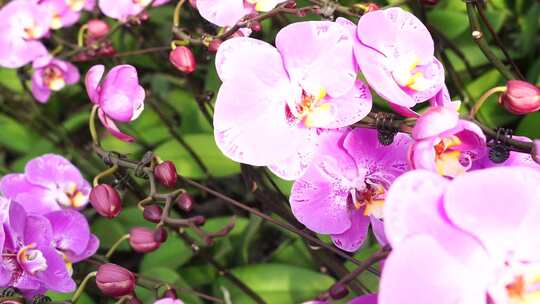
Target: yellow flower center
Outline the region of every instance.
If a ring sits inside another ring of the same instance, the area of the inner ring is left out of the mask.
[[[54,13],[51,22],[51,28],[55,30],[61,28],[63,25],[61,18],[61,17],[58,13]]]
[[[248,3],[255,5],[255,10],[261,12],[267,12],[273,9],[274,8],[274,4],[273,1],[267,0],[247,0]]]
[[[46,86],[50,89],[54,91],[58,91],[62,89],[65,85],[64,75],[62,71],[58,68],[54,66],[50,66],[46,68],[45,68],[43,76],[44,82]]]
[[[456,136],[451,136],[444,138],[440,139],[438,143],[434,147],[436,155],[436,160],[435,158],[437,172],[441,175],[445,176],[454,177],[460,175],[464,173],[468,170],[468,167],[464,167],[461,163],[462,153],[458,150],[454,150],[450,148],[452,148],[461,145],[461,140]]]
[[[510,300],[510,304],[540,304],[540,273],[537,273],[531,274],[525,274],[516,276],[513,281],[506,285],[506,289],[508,296]]]
[[[71,10],[77,12],[82,10],[84,6],[85,2],[85,0],[66,0],[66,4],[69,6]]]
[[[143,7],[145,7],[149,5],[152,1],[153,0],[132,0],[133,2],[134,3]]]
[[[393,68],[392,75],[394,79],[400,86],[408,88],[417,91],[423,91],[429,88],[429,81],[426,80],[422,72],[414,72],[414,71],[420,63],[420,58],[414,54],[410,56],[406,56],[400,60],[398,64]]]
[[[384,218],[383,217],[383,210],[384,204],[385,190],[383,186],[378,184],[366,184],[366,188],[362,191],[352,190],[353,204],[356,210],[359,210],[365,206],[364,213],[365,216],[370,216],[372,215],[380,219]]]
[[[300,102],[292,105],[290,108],[291,112],[295,117],[303,122],[306,127],[321,127],[331,122],[334,116],[334,109],[332,104],[323,102],[326,95],[326,90],[322,88],[317,89],[315,95],[304,91],[302,98]]]

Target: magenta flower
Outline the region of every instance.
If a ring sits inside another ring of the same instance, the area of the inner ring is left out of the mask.
[[[349,130],[343,130],[326,132],[321,135],[321,141],[317,157],[303,176],[294,183],[291,191],[290,202],[294,216],[309,229],[322,234],[330,234],[335,245],[344,250],[354,252],[361,246],[367,235],[370,222],[377,238],[382,244],[386,243],[382,225],[383,207],[387,191],[394,179],[407,170],[407,151],[410,140],[407,135],[401,133],[396,135],[394,143],[389,146],[383,146],[378,141],[377,131],[370,129],[359,129]]]
[[[519,303],[538,303],[540,280],[540,239],[538,235],[540,219],[540,187],[540,172],[524,167],[501,167],[470,172],[451,181],[429,171],[417,170],[405,174],[396,180],[388,193],[385,208],[385,231],[393,250],[384,266],[380,284],[379,303],[384,304],[424,304],[485,303],[496,304]]]
[[[62,256],[53,245],[53,229],[49,220],[41,215],[28,215],[23,207],[15,202],[0,198],[0,205],[2,224],[0,234],[2,253],[0,263],[0,286],[5,288],[9,286],[17,288],[28,297],[50,290],[58,292],[72,292],[76,286],[70,275],[69,270]]]
[[[168,298],[165,298],[158,300],[153,303],[154,304],[184,304],[184,302],[179,299]]]
[[[153,7],[163,5],[169,2],[170,0],[106,0],[98,0],[98,5],[103,14],[107,16],[118,20],[122,22],[126,22],[130,17],[136,16],[143,12],[151,3]]]
[[[80,76],[76,67],[72,64],[68,62],[56,59],[49,55],[37,58],[33,63],[34,73],[32,77],[32,86],[31,88],[33,96],[41,103],[45,103],[48,99],[53,91],[59,91],[67,84],[73,84],[79,81]]]
[[[26,164],[25,173],[14,173],[5,175],[0,181],[0,190],[5,196],[22,204],[28,213],[44,214],[64,208],[74,208],[78,209],[82,208],[87,204],[89,195],[91,188],[89,184],[83,177],[78,169],[70,162],[61,156],[52,154],[46,154],[30,161]]]
[[[486,139],[481,129],[475,124],[471,122],[459,119],[458,113],[451,109],[444,107],[431,107],[418,119],[412,133],[412,136],[415,142],[411,147],[409,154],[409,161],[412,168],[417,169],[424,169],[432,171],[448,177],[454,177],[463,174],[473,166],[473,162],[480,159],[485,155],[486,149]]]
[[[90,69],[86,75],[85,81],[86,89],[92,103],[99,107],[98,116],[102,123],[112,135],[123,141],[133,141],[134,138],[121,132],[116,125],[114,121],[125,122],[129,122],[134,120],[140,115],[144,108],[145,90],[139,83],[136,69],[130,65],[120,65],[116,66],[110,70],[101,83],[105,68],[103,65],[95,65]]]
[[[51,21],[51,17],[46,9],[31,1],[23,0],[15,0],[8,3],[0,9],[0,28],[3,32],[0,36],[0,67],[17,68],[27,64],[39,56],[46,55],[47,51],[45,47],[39,40],[49,32],[49,28]]]
[[[490,160],[487,154],[481,159],[474,163],[472,169],[482,169],[494,167],[509,166],[518,166],[529,167],[540,171],[540,163],[535,162],[532,155],[527,153],[523,153],[512,151],[510,151],[508,159],[501,163],[495,163]],[[527,137],[519,136],[512,136],[513,139],[525,142],[532,142],[532,140]]]
[[[337,128],[347,126],[360,120],[368,114],[371,108],[371,95],[366,85],[356,79],[357,68],[353,60],[352,41],[345,27],[329,21],[310,21],[290,24],[277,33],[276,42],[277,49],[263,41],[241,37],[224,41],[218,50],[216,58],[217,72],[223,83],[218,92],[214,116],[214,135],[218,146],[225,155],[238,162],[259,166],[267,166],[277,175],[286,179],[297,179],[307,168],[317,145],[318,128]]]
[[[285,2],[285,0],[197,0],[196,5],[199,12],[202,17],[212,23],[219,26],[232,26],[236,23],[243,17],[248,14],[256,12],[266,12],[271,10],[280,3]]]
[[[434,56],[434,43],[427,28],[414,15],[399,8],[390,8],[383,10],[378,10],[367,13],[360,18],[357,29],[358,43],[355,44],[355,56],[359,66],[369,85],[382,97],[401,113],[408,113],[408,109],[421,102],[429,100],[441,90],[444,84],[444,71],[442,65]]]
[[[40,6],[44,7],[48,11],[51,16],[50,28],[54,30],[59,29],[63,27],[68,27],[76,23],[80,18],[80,11],[84,8],[85,4],[84,0],[45,0],[39,2]]]

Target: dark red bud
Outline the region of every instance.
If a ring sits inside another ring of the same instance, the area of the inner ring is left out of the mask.
[[[501,95],[498,102],[503,105],[509,112],[519,115],[522,115],[540,110],[540,88],[528,82],[519,80],[511,80],[507,82],[507,91]]]
[[[156,205],[149,205],[144,208],[143,215],[144,219],[145,219],[150,222],[154,223],[158,223],[161,219],[162,213],[162,209],[160,206]]]
[[[116,189],[111,186],[107,184],[100,184],[94,187],[90,193],[89,199],[92,205],[96,212],[102,216],[109,218],[113,218],[119,215],[122,210],[122,204],[119,193]]]
[[[103,294],[112,297],[118,297],[128,295],[132,293],[135,287],[135,277],[133,273],[126,269],[118,265],[110,263],[107,263],[100,266],[97,272],[96,279],[96,284]]]
[[[178,69],[183,72],[188,73],[192,73],[196,68],[196,61],[194,56],[190,49],[184,46],[178,46],[170,52],[169,59],[172,64]]]
[[[88,29],[88,33],[87,31],[88,36],[92,38],[93,39],[99,39],[107,35],[110,29],[110,28],[107,22],[97,19],[93,19],[87,22]]]
[[[175,289],[171,288],[169,289],[167,289],[164,293],[162,297],[165,298],[169,298],[176,299],[177,297],[177,293]]]
[[[136,252],[145,253],[151,252],[159,248],[161,243],[155,241],[154,236],[154,231],[148,228],[142,227],[136,227],[131,229],[129,233],[130,237],[129,238],[129,242],[131,246]]]
[[[206,222],[206,218],[203,216],[197,215],[199,216],[195,216],[191,219],[193,219],[193,223],[198,226],[202,226]]]
[[[185,192],[179,195],[176,200],[177,206],[184,211],[189,212],[193,209],[193,200],[189,194]]]
[[[438,4],[438,0],[421,0],[422,4],[426,5],[427,6],[433,6],[437,4]]]
[[[157,181],[163,185],[164,186],[171,188],[175,187],[177,180],[177,174],[175,166],[171,161],[165,161],[162,163],[157,165],[154,169],[154,175]]]
[[[159,243],[163,243],[166,242],[168,235],[167,230],[163,227],[158,227],[154,232],[154,240]]]
[[[253,30],[255,32],[260,32],[262,28],[261,23],[257,21],[252,21],[254,22],[251,22],[249,26],[251,30]]]
[[[335,284],[330,288],[329,293],[331,298],[337,300],[344,298],[349,292],[346,286],[342,284]]]
[[[217,52],[218,49],[222,42],[220,39],[214,39],[209,43],[208,50],[211,52]]]
[[[375,3],[368,3],[366,8],[365,13],[366,13],[378,10],[380,9],[379,5],[378,5]]]

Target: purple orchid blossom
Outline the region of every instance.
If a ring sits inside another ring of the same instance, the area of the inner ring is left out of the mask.
[[[117,19],[122,22],[126,22],[130,17],[136,16],[143,12],[151,3],[153,7],[161,6],[171,1],[169,0],[105,0],[99,0],[98,5],[103,14],[111,18]]]
[[[539,235],[540,197],[540,171],[525,167],[499,167],[470,172],[451,180],[425,170],[414,170],[399,177],[391,187],[386,199],[384,229],[393,249],[383,268],[380,286],[379,304],[424,304],[485,303],[496,304],[519,303],[537,303],[540,298],[540,239]]]
[[[65,208],[72,208],[79,209],[84,207],[88,202],[88,197],[91,189],[90,185],[83,177],[78,169],[70,162],[61,156],[52,154],[47,154],[36,158],[28,162],[25,168],[25,173],[20,174],[16,173],[5,175],[0,181],[0,191],[7,197],[20,203],[28,213],[43,214]]]
[[[82,9],[92,10],[94,4],[92,1],[78,0],[44,0],[42,1],[38,1],[39,5],[47,10],[51,16],[50,28],[54,30],[60,29],[60,28],[72,26],[74,24],[80,19]]]
[[[116,125],[114,121],[125,122],[129,122],[135,120],[142,113],[144,106],[145,90],[139,83],[136,69],[130,65],[118,65],[111,69],[101,82],[105,69],[104,65],[95,65],[87,72],[85,81],[86,89],[92,103],[98,106],[98,117],[102,123],[112,135],[121,140],[126,141],[135,141],[133,137],[121,132]]]
[[[407,163],[406,159],[408,146],[410,142],[409,136],[401,133],[397,134],[393,144],[389,146],[384,146],[379,143],[376,129],[357,129],[351,130],[345,129],[337,131],[329,131],[322,134],[318,155],[304,175],[294,183],[291,192],[290,200],[292,211],[296,218],[308,228],[318,233],[330,234],[335,245],[343,250],[354,252],[361,246],[366,238],[370,223],[379,242],[383,244],[387,243],[382,226],[383,209],[386,192],[395,178],[407,170]]]
[[[79,81],[80,75],[76,67],[72,64],[66,61],[55,59],[52,56],[48,55],[35,59],[33,63],[34,73],[32,77],[32,85],[31,90],[33,95],[39,102],[44,103],[48,100],[52,92],[61,90],[67,84],[73,84]]]
[[[15,0],[8,3],[0,9],[0,28],[3,32],[0,36],[0,66],[11,68],[19,68],[31,62],[36,58],[47,54],[47,48],[38,40],[48,34],[51,21],[51,17],[46,9],[33,2],[24,0]]]
[[[0,286],[5,287],[11,286],[17,288],[27,297],[42,293],[48,290],[59,292],[72,292],[76,286],[70,275],[68,267],[64,261],[63,257],[52,244],[53,229],[48,219],[41,215],[28,215],[23,207],[15,202],[0,198],[0,205],[2,224],[0,234],[2,257],[0,264]]]
[[[360,18],[356,31],[356,43],[354,49],[356,60],[369,85],[382,97],[387,100],[394,109],[402,114],[409,116],[414,116],[414,112],[409,109],[417,104],[433,98],[444,87],[444,70],[441,64],[434,56],[434,42],[428,30],[414,15],[399,8],[390,8],[383,10],[378,10],[367,13]],[[347,23],[342,18],[341,23]]]
[[[197,8],[202,17],[212,23],[219,26],[232,26],[244,16],[256,12],[266,12],[271,10],[280,3],[285,2],[285,0],[197,0]]]
[[[431,107],[424,113],[418,119],[412,132],[412,136],[415,141],[409,152],[409,160],[410,164],[413,169],[424,169],[433,171],[448,177],[454,177],[463,174],[473,166],[474,162],[480,159],[486,155],[486,139],[481,129],[475,124],[469,121],[459,119],[459,113],[447,107]]]
[[[242,37],[228,40],[221,44],[216,57],[216,66],[219,77],[223,82],[217,96],[214,117],[214,134],[217,145],[226,156],[238,162],[259,166],[267,166],[280,177],[291,180],[300,177],[307,168],[316,149],[319,128],[338,128],[347,126],[360,120],[370,112],[372,103],[370,92],[366,85],[356,79],[357,67],[353,60],[352,41],[346,28],[336,23],[327,21],[309,21],[288,25],[277,34],[276,43],[277,49],[263,41]]]

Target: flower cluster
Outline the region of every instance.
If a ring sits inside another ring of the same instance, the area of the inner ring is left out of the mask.
[[[0,248],[2,255],[0,262],[0,287],[15,287],[26,296],[31,297],[49,290],[60,292],[69,292],[74,290],[76,286],[71,276],[73,272],[73,264],[83,260],[94,254],[99,246],[99,240],[91,233],[87,220],[78,210],[87,204],[90,186],[77,169],[69,161],[58,155],[45,155],[29,161],[23,174],[6,174],[0,181],[0,190],[4,197],[0,196]]]

